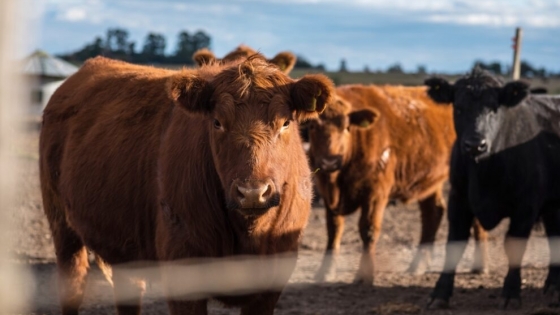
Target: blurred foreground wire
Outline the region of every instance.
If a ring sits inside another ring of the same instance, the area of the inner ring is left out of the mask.
[[[18,168],[14,154],[15,140],[21,130],[20,125],[20,113],[25,104],[21,95],[21,89],[22,77],[17,68],[16,57],[18,34],[17,29],[22,22],[18,13],[18,7],[22,1],[4,0],[0,2],[0,313],[6,313],[20,308],[25,304],[23,272],[10,258],[12,242],[6,231],[11,217],[11,213],[14,209],[14,197],[18,186],[16,181]]]

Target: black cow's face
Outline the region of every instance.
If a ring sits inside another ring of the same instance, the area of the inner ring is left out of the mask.
[[[519,81],[510,82],[503,87],[500,81],[487,73],[479,70],[474,70],[469,76],[459,79],[454,85],[440,78],[430,78],[425,83],[429,86],[428,95],[438,103],[452,103],[454,122],[459,147],[462,153],[478,160],[491,153],[492,140],[496,138],[508,110],[522,101],[528,93],[528,85]]]

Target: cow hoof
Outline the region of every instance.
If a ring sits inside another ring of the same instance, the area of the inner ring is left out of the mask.
[[[371,279],[357,277],[357,278],[354,279],[353,283],[357,285],[368,286],[374,286],[374,281],[371,277]]]
[[[413,266],[411,265],[406,271],[406,273],[413,275],[422,275],[426,273],[427,269],[427,268],[417,266]]]
[[[424,274],[428,271],[431,260],[431,251],[427,248],[422,247],[417,250],[409,267],[406,272],[413,275],[420,275]]]
[[[336,281],[336,271],[334,268],[326,270],[325,269],[321,269],[316,273],[314,277],[314,281],[318,283],[327,282],[332,282]]]
[[[426,306],[426,309],[430,310],[434,310],[449,309],[449,302],[443,299],[437,298],[430,298]]]
[[[521,308],[521,299],[519,298],[503,298],[500,302],[500,306],[499,304],[500,309],[504,310],[508,309],[512,310],[516,310]]]
[[[472,272],[474,274],[481,275],[485,275],[489,273],[489,271],[487,267],[473,267]]]

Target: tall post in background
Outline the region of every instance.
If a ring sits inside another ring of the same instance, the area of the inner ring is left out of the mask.
[[[520,53],[521,47],[522,29],[518,27],[516,30],[515,36],[513,39],[513,47],[512,47],[514,51],[513,63],[512,72],[512,79],[517,81],[520,77]]]
[[[16,30],[21,30],[21,21],[18,8],[22,1],[18,0],[0,0],[0,7],[0,314],[20,312],[21,308],[24,304],[24,282],[17,264],[10,259],[12,243],[10,237],[6,235],[9,225],[11,214],[14,210],[15,195],[17,187],[16,181],[18,169],[14,149],[21,121],[19,114],[24,103],[21,97],[21,71],[17,70],[16,54],[18,48],[18,35],[23,35]]]

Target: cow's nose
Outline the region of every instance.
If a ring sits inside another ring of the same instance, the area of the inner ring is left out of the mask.
[[[236,197],[238,202],[241,207],[246,209],[251,208],[269,208],[269,199],[273,196],[274,192],[274,183],[270,180],[260,181],[254,180],[252,181],[248,181],[242,182],[237,184],[237,195]]]
[[[488,145],[486,140],[482,138],[478,137],[471,137],[473,138],[469,138],[464,141],[464,145],[465,151],[472,155],[473,156],[477,156],[481,154],[486,152],[488,149]]]
[[[339,156],[330,156],[321,159],[321,164],[320,166],[321,170],[325,171],[330,172],[334,171],[340,168],[341,157]]]

